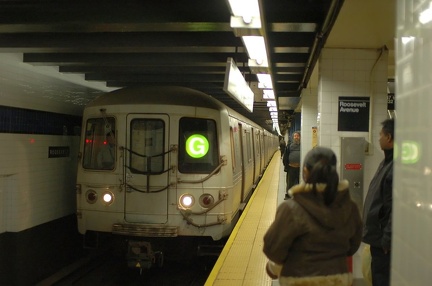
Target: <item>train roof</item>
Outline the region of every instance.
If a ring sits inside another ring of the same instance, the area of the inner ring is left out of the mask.
[[[191,106],[216,109],[217,110],[224,110],[229,114],[245,122],[256,125],[258,129],[259,125],[237,112],[226,106],[211,96],[200,91],[185,87],[175,86],[149,86],[147,87],[127,87],[103,94],[91,101],[86,107],[97,107],[109,105],[132,105],[139,104],[168,105]]]
[[[132,87],[124,88],[103,94],[92,101],[86,106],[89,107],[107,105],[155,104],[183,105],[220,109],[226,108],[224,105],[209,95],[199,91],[185,87],[169,86],[152,86],[150,87]]]

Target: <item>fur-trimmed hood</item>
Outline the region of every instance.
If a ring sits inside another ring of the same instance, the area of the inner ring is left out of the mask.
[[[352,210],[353,205],[346,202],[350,200],[349,187],[349,183],[346,179],[339,182],[337,195],[334,201],[328,206],[324,205],[324,200],[322,194],[325,188],[325,184],[318,184],[315,186],[317,191],[313,193],[313,185],[303,183],[292,187],[289,191],[289,193],[297,203],[301,206],[324,227],[331,229],[337,228],[347,223]]]

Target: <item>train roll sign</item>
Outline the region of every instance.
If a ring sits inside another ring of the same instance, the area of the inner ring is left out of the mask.
[[[187,139],[186,144],[186,150],[187,154],[193,158],[199,158],[203,157],[208,153],[209,147],[209,143],[206,137],[203,136],[198,134],[194,134]]]
[[[370,97],[339,97],[338,116],[338,131],[348,131],[369,132],[369,119],[370,101]]]

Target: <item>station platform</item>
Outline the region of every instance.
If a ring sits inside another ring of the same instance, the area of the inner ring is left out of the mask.
[[[279,284],[277,280],[273,280],[266,274],[265,267],[267,259],[262,250],[263,246],[263,236],[273,221],[278,204],[283,201],[285,193],[285,175],[281,158],[280,153],[276,152],[269,164],[265,172],[246,207],[220,255],[206,282],[205,286],[254,285],[260,286],[269,285],[275,286]]]
[[[273,157],[246,207],[220,255],[205,284],[205,286],[272,286],[279,286],[279,281],[271,279],[266,272],[265,267],[268,260],[263,252],[263,237],[274,219],[277,207],[284,200],[286,184],[285,180],[286,174],[283,170],[283,164],[278,151]],[[367,285],[363,278],[354,278],[353,286],[365,286]]]

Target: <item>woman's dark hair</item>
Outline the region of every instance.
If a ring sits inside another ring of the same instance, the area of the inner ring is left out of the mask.
[[[309,175],[305,183],[313,185],[312,192],[317,193],[317,184],[325,184],[326,186],[323,192],[324,201],[326,205],[330,205],[334,200],[336,196],[338,188],[339,180],[339,176],[336,169],[336,165],[337,161],[336,156],[332,150],[328,148],[324,147],[316,147],[307,153],[304,162],[304,167],[309,171]]]

